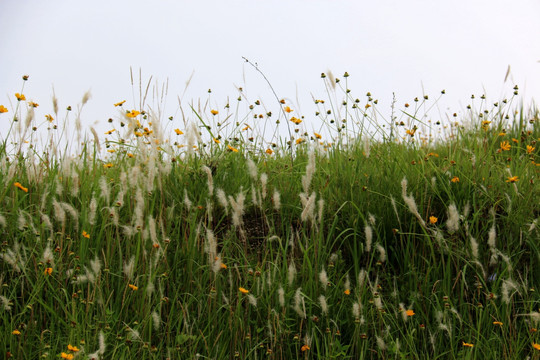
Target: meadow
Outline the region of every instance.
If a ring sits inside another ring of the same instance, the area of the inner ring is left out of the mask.
[[[84,95],[79,106],[60,110],[56,97],[49,106],[27,100],[26,75],[11,104],[0,105],[0,120],[7,129],[0,145],[0,233],[0,357],[11,359],[540,359],[540,233],[538,221],[540,214],[540,119],[538,109],[520,104],[517,86],[512,97],[489,104],[484,95],[473,96],[464,112],[431,118],[428,112],[438,100],[424,94],[406,104],[393,103],[389,116],[377,107],[377,99],[369,93],[355,98],[347,87],[348,73],[339,78],[321,74],[327,93],[315,101],[317,113],[300,115],[291,101],[278,98],[269,107],[239,91],[238,98],[219,105],[212,98],[169,115],[147,104],[150,84],[130,101],[112,98],[110,126],[106,133],[80,126],[89,94]],[[321,125],[314,131],[311,119],[317,119]]]

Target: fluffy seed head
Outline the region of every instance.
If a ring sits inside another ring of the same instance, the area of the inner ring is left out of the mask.
[[[324,290],[326,290],[326,288],[328,284],[328,278],[326,270],[323,268],[319,274],[319,279]]]

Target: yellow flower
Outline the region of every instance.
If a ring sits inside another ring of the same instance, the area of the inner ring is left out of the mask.
[[[344,292],[345,295],[350,295],[351,292],[350,289],[346,289]]]
[[[520,143],[518,142],[520,141],[514,138],[510,139],[512,140],[512,142],[516,143]]]
[[[70,360],[74,358],[74,355],[73,354],[69,354],[62,352],[61,354],[61,358]]]
[[[451,179],[451,182],[456,183],[460,181],[459,177],[455,176]]]
[[[530,154],[535,150],[535,147],[531,146],[532,145],[527,145],[526,148],[527,153]]]
[[[250,291],[242,287],[239,287],[239,291],[244,294],[248,294],[249,292]]]
[[[430,216],[429,221],[431,224],[435,224],[438,220],[438,218],[434,216]]]
[[[411,309],[410,309],[406,311],[406,315],[409,316],[414,316],[415,314],[415,312]]]
[[[106,168],[110,168],[114,166],[113,165],[112,163],[108,163],[103,165],[105,169]]]
[[[238,150],[230,145],[228,144],[227,146],[229,150],[234,152],[238,152]]]
[[[431,156],[439,157],[440,156],[436,153],[431,152],[427,154],[428,157]]]
[[[134,154],[130,153],[125,154],[130,158],[133,158],[134,156]]]
[[[297,143],[295,144],[300,144],[305,141],[303,138],[300,138],[295,141]]]
[[[220,112],[216,110],[211,110],[211,114],[215,116],[216,115]]]
[[[470,343],[462,342],[462,345],[465,347],[470,347],[470,348],[474,347],[474,344]]]
[[[215,143],[219,144],[220,142],[220,140],[215,138],[213,139]]]
[[[135,285],[131,284],[127,285],[134,291],[137,291],[138,289],[139,288]]]
[[[137,117],[140,113],[141,112],[134,110],[132,110],[128,112],[127,111],[126,116],[129,118],[133,118]]]
[[[83,230],[82,235],[84,237],[89,239],[90,238],[90,234]]]
[[[502,131],[504,132],[499,133],[498,135],[501,137],[506,136],[506,132]]]
[[[509,142],[508,141],[504,141],[500,143],[500,148],[502,151],[506,151],[510,150],[511,146]]]
[[[314,132],[314,134],[315,138],[320,139],[323,137],[319,134]]]
[[[534,349],[539,350],[540,352],[540,344],[536,343],[533,343],[532,345]]]
[[[122,106],[126,101],[127,100],[122,100],[124,101],[121,101],[117,103],[114,104],[115,107]]]
[[[301,348],[301,351],[304,352],[311,349],[310,348],[306,343],[305,346],[304,344]]]
[[[29,102],[28,105],[32,107],[36,108],[40,105],[34,102]]]
[[[289,106],[286,106],[284,109],[285,112],[290,113],[293,111]]]
[[[134,133],[136,137],[140,137],[144,135],[144,134],[138,131],[135,131]]]
[[[4,113],[8,112],[8,110],[5,106],[1,105],[0,106],[0,113]]]
[[[49,267],[47,268],[45,268],[44,273],[46,275],[51,275],[53,271],[53,268]]]
[[[81,350],[75,346],[70,345],[69,343],[68,346],[68,350],[73,352],[77,352]]]
[[[25,95],[23,94],[15,93],[15,97],[16,97],[18,101],[25,101],[26,99]]]
[[[110,130],[106,132],[105,131],[105,135],[109,135],[116,131],[117,130],[114,129]]]
[[[176,129],[173,131],[175,131],[177,135],[182,135],[183,133],[180,129]]]
[[[272,155],[273,154],[273,150],[269,148],[265,151],[268,155]]]
[[[28,192],[28,188],[23,187],[19,182],[15,182],[14,185],[16,187],[27,193]]]
[[[19,335],[22,333],[18,330],[16,329],[12,331],[12,334],[15,335]]]
[[[518,181],[519,181],[519,180],[518,176],[513,176],[511,177],[510,177],[505,181],[509,183],[514,183]]]
[[[51,122],[55,119],[49,114],[45,115],[47,121]]]
[[[498,321],[494,321],[493,324],[496,325],[501,326],[504,324],[502,322]]]

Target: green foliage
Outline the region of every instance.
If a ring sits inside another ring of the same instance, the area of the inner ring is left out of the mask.
[[[43,153],[25,143],[27,132],[14,121],[23,118],[18,104],[10,137],[0,148],[1,211],[0,282],[0,353],[17,358],[59,358],[62,353],[85,357],[124,359],[240,358],[305,359],[516,358],[537,357],[540,277],[539,218],[540,214],[539,161],[540,121],[535,111],[514,113],[508,106],[471,112],[467,124],[450,123],[440,139],[429,139],[436,126],[419,122],[422,101],[402,112],[410,125],[401,132],[400,120],[393,121],[387,134],[377,123],[376,101],[369,97],[363,106],[345,93],[342,108],[330,101],[318,102],[329,140],[316,133],[271,146],[261,124],[251,123],[257,103],[242,117],[237,113],[227,114],[191,107],[197,126],[176,131],[158,127],[159,119],[144,113],[122,112],[114,131],[101,152],[97,137],[72,154],[59,148],[63,138],[50,131]],[[338,113],[346,120],[339,126],[328,116]],[[283,108],[281,121],[289,121],[291,114]],[[193,130],[212,137],[199,140]],[[303,129],[298,113],[294,128]]]

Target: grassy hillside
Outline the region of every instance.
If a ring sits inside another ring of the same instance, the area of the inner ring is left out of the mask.
[[[22,89],[11,108],[0,107],[0,121],[11,124],[0,148],[0,207],[0,354],[11,359],[93,358],[98,359],[486,359],[539,359],[540,223],[540,119],[536,110],[516,109],[513,98],[488,106],[482,98],[463,115],[433,122],[422,115],[429,97],[416,99],[385,121],[370,94],[358,101],[341,87],[342,101],[316,100],[322,130],[312,132],[309,117],[295,114],[294,107],[283,100],[274,114],[240,94],[238,103],[248,101],[247,111],[228,103],[218,110],[207,106],[183,110],[184,120],[164,119],[142,104],[117,103],[118,114],[106,134],[86,133],[78,127],[87,95],[76,109],[60,111],[54,99],[51,114],[36,115],[43,107],[25,100]],[[329,89],[343,81],[325,78]],[[292,137],[279,137],[277,128],[287,132]]]

